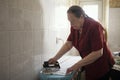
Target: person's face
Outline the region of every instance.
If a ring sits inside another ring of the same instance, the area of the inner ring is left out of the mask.
[[[68,14],[68,19],[70,22],[71,26],[75,29],[79,30],[82,25],[82,20],[81,18],[82,17],[78,18],[72,13],[68,13],[67,16]]]

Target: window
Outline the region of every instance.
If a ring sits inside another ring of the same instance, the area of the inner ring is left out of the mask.
[[[87,14],[88,15],[98,21],[98,5],[84,5],[83,8]],[[92,10],[92,11],[91,12],[91,10]]]
[[[80,5],[84,10],[87,15],[98,21],[102,23],[102,18],[103,20],[102,15],[102,0],[98,0],[100,1],[96,0],[91,1],[93,0],[89,1],[82,1],[81,0]]]
[[[67,16],[67,11],[68,7],[64,6],[57,6],[55,9],[55,26],[58,28],[56,29],[61,28],[66,28],[69,24]]]
[[[67,13],[68,7],[64,5],[59,5],[61,6],[56,6],[55,9],[55,16],[54,14],[55,18],[55,28],[57,32],[56,37],[56,39],[62,40],[62,42],[64,42],[68,36],[70,32],[70,25],[67,17]]]

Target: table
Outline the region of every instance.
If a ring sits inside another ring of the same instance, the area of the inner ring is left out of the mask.
[[[60,65],[61,68],[59,72],[52,74],[45,74],[41,72],[40,73],[40,80],[69,80],[73,78],[71,77],[73,77],[75,72],[73,72],[67,75],[65,74],[67,69],[68,68],[75,64],[76,63],[80,60],[81,60],[81,57],[79,56],[64,56],[59,60],[57,61],[61,64]]]

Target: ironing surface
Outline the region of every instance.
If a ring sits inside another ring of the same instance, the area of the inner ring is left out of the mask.
[[[43,68],[40,72],[40,80],[69,80],[73,78],[71,77],[73,77],[75,72],[73,72],[69,74],[66,75],[66,70],[80,60],[81,60],[81,57],[79,56],[63,56],[62,58],[58,60],[60,67],[59,69],[59,67],[55,68],[56,67],[48,68]],[[46,71],[48,72],[45,72]]]
[[[46,74],[55,74],[62,75],[66,75],[66,70],[80,60],[81,60],[81,57],[79,56],[63,56],[62,58],[58,60],[58,61],[60,65],[61,66],[57,65],[59,66],[54,66],[54,64],[51,68],[51,66],[48,67],[44,66],[46,67],[42,69],[42,72]],[[47,66],[48,66],[48,65],[47,64]]]

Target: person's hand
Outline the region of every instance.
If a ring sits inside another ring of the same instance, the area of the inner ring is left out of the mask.
[[[52,58],[47,61],[51,64],[55,64],[57,61],[57,59],[56,58]]]
[[[78,64],[76,64],[71,67],[67,69],[66,74],[68,74],[74,71],[76,71],[80,69],[80,68]]]

